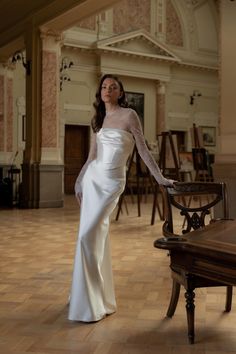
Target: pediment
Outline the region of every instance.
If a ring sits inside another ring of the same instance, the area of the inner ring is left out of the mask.
[[[96,43],[97,49],[128,55],[133,55],[140,56],[148,58],[159,59],[171,61],[175,61],[179,62],[180,60],[175,54],[170,51],[167,47],[160,43],[147,32],[143,30],[139,30],[121,35],[115,36],[102,40],[101,40]]]

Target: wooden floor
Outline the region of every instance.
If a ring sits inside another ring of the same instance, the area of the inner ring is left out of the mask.
[[[79,211],[73,196],[65,198],[65,207],[56,209],[20,210],[0,210],[0,354],[73,354],[77,353],[86,354],[170,354],[174,353],[187,354],[223,354],[236,353],[236,311],[235,294],[232,311],[228,314],[223,313],[225,299],[224,289],[218,288],[196,291],[196,344],[188,345],[184,296],[182,292],[175,316],[169,320],[165,316],[169,300],[171,283],[169,269],[169,259],[166,252],[153,248],[153,241],[161,235],[161,223],[158,219],[154,226],[150,226],[151,203],[142,204],[142,217],[137,217],[136,205],[129,204],[129,216],[124,212],[117,223],[113,218],[111,225],[111,236],[114,276],[118,308],[116,313],[95,324],[84,324],[67,321],[68,308],[67,303],[70,286],[79,215]]]

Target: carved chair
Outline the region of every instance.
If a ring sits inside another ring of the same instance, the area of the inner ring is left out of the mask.
[[[210,210],[217,205],[217,212],[221,214],[223,219],[227,219],[229,215],[227,200],[226,187],[225,183],[201,182],[174,183],[174,187],[162,187],[164,205],[165,221],[163,225],[163,233],[164,237],[171,241],[173,239],[177,241],[183,239],[183,235],[197,229],[202,228],[208,223],[217,221],[218,220],[209,218]],[[194,302],[194,289],[207,287],[226,286],[226,300],[225,311],[228,312],[231,310],[232,298],[232,286],[227,286],[219,282],[188,273],[188,272],[176,269],[171,264],[171,273],[173,281],[171,298],[167,313],[167,317],[171,318],[174,314],[176,309],[179,297],[181,284],[185,289],[186,307],[188,327],[188,334],[190,344],[194,344],[194,311],[195,307]],[[185,219],[185,223],[180,222],[178,226],[180,232],[176,233],[176,225],[174,221],[174,217],[176,213]],[[201,205],[196,202],[188,203],[188,198],[193,198],[196,196],[201,196]]]

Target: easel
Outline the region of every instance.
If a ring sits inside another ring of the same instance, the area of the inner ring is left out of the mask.
[[[213,181],[213,178],[211,173],[210,172],[209,156],[208,151],[204,148],[203,139],[201,128],[196,127],[196,126],[197,125],[193,124],[192,132],[193,144],[192,154],[193,160],[193,165],[196,172],[195,179],[195,181],[201,181],[206,182]]]
[[[163,132],[157,136],[157,141],[161,140],[159,152],[160,150],[159,161],[159,167],[162,172],[163,176],[179,181],[180,179],[180,165],[179,160],[177,156],[178,151],[177,140],[176,136],[176,144],[174,144],[173,137],[170,131],[166,131],[168,132]],[[158,194],[159,190],[159,186],[156,182],[155,188],[152,212],[151,225],[153,225],[155,221],[155,215],[157,204]]]
[[[135,172],[136,180],[137,203],[138,211],[138,215],[140,218],[141,214],[141,202],[140,183],[140,179],[143,178],[147,178],[149,179],[152,190],[153,191],[154,189],[153,184],[152,177],[148,169],[146,170],[148,171],[143,172],[141,166],[141,158],[137,150],[136,146],[135,146],[129,160],[127,169],[126,178],[126,183],[124,191],[121,195],[118,203],[118,207],[116,216],[115,220],[117,221],[119,218],[120,213],[122,209],[122,205],[126,194],[129,187],[129,179],[133,163],[135,160],[136,170],[136,174]],[[158,204],[157,206],[158,210],[161,220],[161,214],[160,209]]]
[[[203,141],[202,134],[201,130],[197,127],[196,126],[195,122],[193,125],[192,131],[193,147],[194,148],[203,148]]]
[[[204,147],[203,140],[203,136],[201,128],[197,127],[196,124],[193,124],[192,133],[193,146],[192,150],[193,164],[195,172],[195,181],[209,182],[213,182],[213,178],[210,173],[209,158],[208,152]],[[188,202],[189,207],[192,201],[191,195]],[[199,201],[201,207],[201,196],[199,196]],[[209,203],[209,199],[207,195],[207,199]]]

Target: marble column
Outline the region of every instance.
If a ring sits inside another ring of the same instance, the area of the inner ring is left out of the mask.
[[[63,205],[63,169],[64,167],[62,162],[60,142],[60,125],[59,104],[60,80],[59,75],[60,69],[61,47],[61,38],[60,34],[48,32],[41,32],[42,44],[42,143],[41,152],[40,175],[40,207],[57,207]]]
[[[235,65],[236,59],[236,36],[234,35],[236,32],[236,3],[231,1],[221,1],[220,4],[220,81],[220,109],[219,150],[216,155],[214,167],[214,178],[219,181],[224,181],[227,183],[229,195],[230,216],[234,218],[236,217],[236,138],[236,92],[235,88],[236,84],[236,69]]]
[[[26,208],[53,207],[59,207],[63,205],[63,198],[62,193],[63,167],[60,154],[59,141],[59,57],[60,53],[58,49],[61,36],[56,33],[42,33],[35,27],[33,23],[29,23],[25,36],[25,46],[27,66],[26,77],[26,138],[22,169],[22,188],[20,200],[20,206]]]
[[[9,168],[12,164],[14,159],[15,152],[13,150],[13,80],[12,69],[8,67],[7,63],[2,63],[0,66],[0,165],[2,169],[3,173],[3,177],[5,177]]]
[[[41,44],[38,29],[29,21],[25,34],[25,46],[26,60],[28,68],[25,79],[26,81],[26,134],[25,149],[23,154],[22,173],[22,186],[20,196],[20,207],[27,208],[39,208],[39,168],[41,153],[40,149],[41,139]]]

